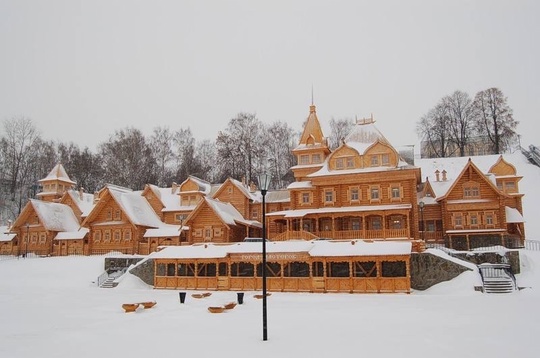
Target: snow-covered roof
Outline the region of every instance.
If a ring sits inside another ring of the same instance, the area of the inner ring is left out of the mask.
[[[311,181],[296,181],[298,182],[294,182],[288,185],[287,189],[309,189],[313,188],[312,183]]]
[[[488,173],[492,166],[497,163],[501,155],[495,155],[476,156],[464,157],[431,158],[415,159],[415,165],[421,168],[422,180],[428,179],[436,197],[441,197],[445,195],[452,186],[464,168],[467,164],[469,160],[484,174],[491,183],[495,184],[496,179],[494,175]],[[442,172],[446,171],[446,180],[442,180]],[[507,160],[509,155],[503,155],[503,159],[511,163],[511,160]],[[439,181],[437,181],[436,171],[439,171]]]
[[[133,224],[138,225],[157,228],[165,225],[159,218],[146,199],[142,196],[140,191],[131,192],[120,191],[110,187],[109,190],[111,195],[129,218]]]
[[[72,184],[76,184],[76,183],[72,181],[69,177],[62,164],[58,163],[45,178],[38,180],[38,182],[40,182],[56,180],[69,183]]]
[[[266,242],[266,249],[267,255],[291,253],[306,253],[313,257],[336,256],[371,256],[394,255],[410,255],[412,246],[411,242],[407,241],[377,241],[369,242],[358,239],[353,240],[335,241],[316,240],[308,241],[301,240],[295,241],[288,241]],[[243,254],[260,255],[262,252],[261,243],[244,242],[229,244],[213,244],[211,243],[186,246],[169,246],[165,247],[161,250],[150,255],[150,258],[176,258],[180,259],[209,258],[223,258],[230,254]]]
[[[9,227],[5,226],[0,226],[0,242],[7,242],[12,241],[12,239],[17,235],[14,233],[10,233],[9,231]]]
[[[61,232],[59,231],[77,231],[80,226],[78,220],[73,211],[68,205],[32,199],[30,201],[43,226],[44,226],[46,230]]]
[[[506,218],[506,222],[509,223],[521,223],[525,222],[523,217],[519,211],[515,208],[513,208],[506,206],[505,208]]]
[[[85,235],[89,232],[88,228],[81,227],[80,229],[76,231],[72,231],[60,232],[55,236],[54,240],[74,240],[83,239]]]
[[[350,133],[346,136],[344,141],[349,145],[349,143],[363,143],[369,146],[379,140],[380,140],[386,143],[390,143],[388,141],[376,127],[375,122],[372,118],[370,119],[357,120]],[[359,152],[363,154],[363,151]]]
[[[208,204],[221,219],[228,225],[235,225],[238,223],[247,225],[252,226],[261,227],[261,223],[257,221],[249,220],[244,219],[242,215],[238,211],[232,204],[209,198],[205,196],[205,199]]]
[[[144,235],[144,237],[148,238],[157,237],[178,237],[183,229],[187,228],[180,225],[172,225],[166,224],[159,228],[155,228],[147,229]]]
[[[78,207],[81,212],[81,216],[84,217],[88,216],[88,215],[95,206],[94,201],[94,195],[87,193],[82,193],[82,199],[80,192],[75,190],[69,190],[68,193],[72,198],[74,202]]]
[[[398,210],[409,209],[412,207],[411,204],[397,204],[393,205],[378,205],[358,206],[336,207],[311,208],[309,209],[301,209],[278,211],[265,214],[268,216],[301,217],[310,214],[338,213],[355,212],[364,212],[378,210]]]

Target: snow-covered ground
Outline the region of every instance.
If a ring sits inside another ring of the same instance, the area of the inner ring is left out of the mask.
[[[103,269],[104,257],[65,257],[0,260],[0,357],[97,357],[102,356],[159,357],[197,356],[206,357],[327,357],[337,355],[391,357],[532,357],[538,354],[540,343],[536,338],[540,323],[540,252],[521,250],[522,273],[517,276],[519,285],[529,287],[511,294],[483,294],[473,290],[478,278],[473,272],[466,272],[454,280],[437,285],[425,291],[414,291],[410,294],[349,294],[273,293],[268,299],[268,341],[262,341],[262,301],[252,297],[256,292],[245,292],[244,304],[220,314],[209,313],[206,307],[236,301],[236,292],[213,292],[208,298],[196,299],[191,297],[192,291],[188,291],[185,303],[181,305],[178,290],[154,290],[132,275],[127,273],[115,289],[98,288],[94,282]],[[124,313],[122,303],[156,301],[157,305],[147,310],[140,308],[134,313]]]

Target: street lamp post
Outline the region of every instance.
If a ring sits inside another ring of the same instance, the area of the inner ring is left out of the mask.
[[[29,236],[29,225],[30,224],[26,223],[26,234],[27,232],[25,243],[25,253],[24,257],[26,258],[28,253],[28,242],[30,237]]]
[[[271,175],[267,173],[263,173],[259,175],[259,183],[260,189],[262,196],[262,293],[263,329],[263,340],[266,341],[267,339],[267,288],[266,259],[266,220],[265,213],[266,215],[265,204],[265,197],[270,184]]]
[[[421,240],[424,241],[424,217],[423,212],[425,203],[422,201],[419,202],[420,212],[421,227],[420,236]]]

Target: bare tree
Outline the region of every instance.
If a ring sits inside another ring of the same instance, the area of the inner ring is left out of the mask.
[[[333,150],[339,147],[344,139],[350,132],[354,124],[353,120],[349,118],[336,119],[332,118],[329,123],[331,131],[330,140],[330,149]]]
[[[499,88],[490,88],[476,94],[474,101],[474,106],[477,112],[475,126],[480,135],[484,135],[488,138],[492,145],[494,153],[499,154],[507,150],[511,140],[516,136],[515,130],[519,122],[514,119],[512,110],[507,103],[507,99]]]
[[[195,155],[199,162],[200,168],[200,173],[198,177],[211,183],[219,181],[219,167],[218,162],[216,144],[207,139],[206,140],[198,141],[196,145]]]
[[[440,101],[436,106],[428,111],[421,119],[416,128],[417,133],[422,139],[422,145],[426,147],[422,149],[422,153],[426,152],[430,153],[429,156],[442,157],[447,157],[449,154],[450,143],[449,122],[449,116],[447,112],[447,107]]]
[[[472,105],[472,100],[467,93],[460,91],[455,91],[454,93],[448,96],[444,97],[442,101],[447,110],[450,126],[451,140],[455,143],[461,156],[465,156],[467,144],[469,143],[469,140],[473,134],[474,116],[474,108]]]
[[[151,149],[141,131],[131,127],[115,131],[114,135],[110,137],[109,141],[100,144],[98,148],[103,164],[105,182],[124,186],[135,190],[143,188],[145,184],[156,184],[155,169],[154,160]]]
[[[3,215],[8,216],[12,219],[18,215],[32,192],[32,185],[36,184],[35,176],[33,174],[33,166],[36,147],[36,143],[40,139],[40,135],[30,118],[24,117],[15,117],[3,121],[4,135],[0,140],[0,148],[2,160],[4,195],[5,212]]]
[[[264,126],[258,118],[254,114],[246,113],[239,113],[237,116],[229,121],[226,131],[219,132],[216,142],[219,157],[222,161],[222,177],[230,176],[238,179],[243,176],[247,182],[253,181],[256,182],[256,176],[266,164],[266,149],[268,137],[264,133]]]
[[[266,131],[270,139],[267,146],[267,156],[272,174],[274,186],[278,188],[284,188],[294,180],[294,177],[290,168],[295,165],[295,156],[291,153],[298,141],[297,133],[286,123],[280,122],[276,122],[267,127]]]
[[[150,139],[150,147],[152,150],[152,154],[156,163],[156,167],[157,185],[164,187],[170,184],[174,178],[175,171],[173,166],[174,156],[174,148],[175,134],[167,127],[155,127],[153,133]]]

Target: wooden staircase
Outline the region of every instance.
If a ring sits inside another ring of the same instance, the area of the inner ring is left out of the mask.
[[[511,293],[517,290],[517,286],[515,277],[512,272],[509,264],[481,264],[479,267],[479,271],[481,275],[483,283],[483,293]]]

